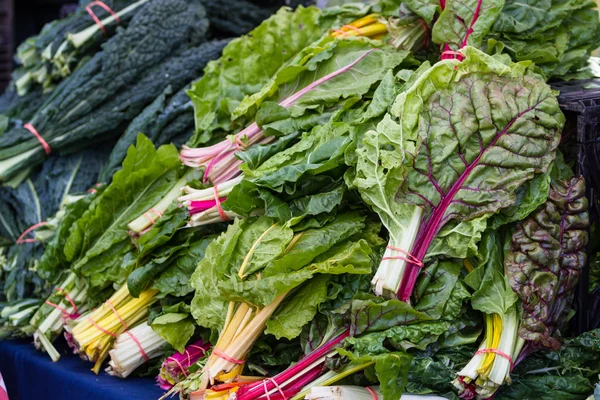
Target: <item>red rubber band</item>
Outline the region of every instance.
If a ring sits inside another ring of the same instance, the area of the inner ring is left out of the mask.
[[[75,303],[71,297],[68,292],[67,292],[63,289],[59,287],[55,289],[57,290],[55,291],[59,291],[63,293],[65,297],[69,302],[73,308],[75,314],[76,312],[77,314],[77,308]]]
[[[27,123],[23,125],[23,127],[32,133],[40,143],[44,150],[47,155],[51,155],[51,149],[47,142],[44,139],[37,131],[33,126],[31,123]]]
[[[25,236],[32,231],[38,228],[39,227],[46,225],[48,223],[45,221],[33,225],[26,229],[19,237],[16,241],[16,244],[37,242],[36,241],[36,239],[24,239]]]
[[[110,14],[115,17],[116,23],[119,24],[120,22],[119,16],[108,6],[102,1],[97,0],[91,2],[87,5],[85,9],[95,22],[100,28],[105,35],[107,34],[105,26],[103,25],[101,21],[96,15],[91,8],[94,5],[98,5]]]
[[[220,216],[223,221],[229,221],[229,219],[227,215],[223,209],[222,210],[221,201],[218,191],[217,186],[216,184],[213,188],[214,195],[216,206]]]
[[[244,143],[240,137],[236,136],[234,142],[235,145],[238,151],[245,151],[246,149],[247,148],[246,143]]]
[[[352,25],[344,25],[340,28],[343,30],[345,28],[349,30],[353,30],[357,32],[360,36],[362,33],[359,28],[356,27]]]
[[[378,396],[375,392],[374,390],[369,387],[365,387],[365,388],[372,396],[373,400],[378,400]]]
[[[400,259],[405,261],[416,265],[420,268],[424,268],[424,264],[421,261],[405,250],[403,249],[391,246],[387,246],[388,249],[400,252],[406,255],[408,258],[401,256],[393,256],[383,257],[382,260]]]
[[[514,367],[514,362],[512,358],[507,354],[498,349],[492,348],[485,348],[487,349],[482,349],[477,351],[476,354],[478,354],[493,353],[502,357],[508,360],[510,365],[510,370],[512,371]]]
[[[150,212],[157,214],[158,218],[158,219],[162,218],[163,214],[161,211],[153,208],[150,208],[148,211],[143,214],[143,216],[147,218],[151,223],[153,225],[156,221],[150,214]]]
[[[186,370],[180,362],[175,358],[171,356],[171,357],[167,358],[174,361],[179,367],[186,378],[188,375],[188,374]]]
[[[142,356],[146,362],[147,361],[150,360],[149,359],[137,337],[130,332],[128,326],[122,318],[110,300],[107,300],[106,302],[117,317],[125,329],[125,333],[128,334],[138,347]]]
[[[101,331],[115,338],[117,337],[117,335],[105,329],[96,323],[92,318],[88,316],[87,319],[97,328]]]
[[[65,316],[71,317],[70,313],[64,308],[56,304],[51,302],[48,300],[46,300],[45,303],[46,304],[61,311]]]
[[[347,36],[347,32],[339,29],[335,29],[334,32],[334,33],[338,33],[340,36],[345,37]]]
[[[229,356],[219,349],[218,348],[214,348],[213,350],[213,354],[222,359],[234,364],[241,365],[245,363],[245,361],[236,359]]]

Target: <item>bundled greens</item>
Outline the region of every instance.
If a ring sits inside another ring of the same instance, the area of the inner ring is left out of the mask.
[[[188,0],[111,1],[110,7],[131,11],[120,22],[107,10],[105,38],[100,25],[81,18],[86,2],[71,17],[55,23],[18,50],[32,77],[42,64],[52,74],[38,82],[60,82],[39,106],[16,101],[18,84],[0,99],[0,179],[16,188],[0,190],[0,260],[3,266],[0,337],[28,336],[55,361],[62,356],[54,341],[64,331],[69,346],[99,372],[108,361],[107,373],[123,378],[142,370],[156,374],[160,388],[187,399],[240,400],[363,399],[456,399],[587,398],[599,384],[598,331],[575,336],[568,323],[575,312],[575,289],[586,268],[590,225],[585,181],[567,167],[575,163],[560,137],[566,119],[546,79],[581,77],[590,73],[585,65],[598,37],[598,14],[587,0],[532,2],[373,0],[362,2],[337,1],[325,7],[276,8],[276,2]],[[107,142],[111,155],[84,169],[91,156],[78,150],[98,142]],[[76,24],[88,25],[85,45],[74,46]],[[28,176],[50,154],[40,170]]]
[[[24,95],[39,84],[46,91],[52,90],[55,85],[85,63],[99,49],[100,45],[116,32],[116,26],[126,27],[133,17],[148,0],[108,0],[102,5],[92,1],[83,1],[75,12],[63,19],[54,21],[44,26],[39,35],[29,38],[17,48],[16,60],[22,67],[14,72],[15,85],[20,96]]]
[[[0,180],[7,181],[23,169],[40,163],[50,151],[60,152],[68,151],[87,146],[95,140],[104,140],[122,129],[124,124],[134,117],[172,82],[179,82],[183,86],[201,71],[202,49],[189,48],[203,40],[207,25],[202,6],[191,0],[189,5],[184,0],[170,1],[154,0],[138,14],[133,19],[127,28],[106,42],[102,50],[67,80],[63,81],[29,121],[33,129],[41,136],[41,141],[29,130],[19,126],[7,131],[0,139]]]

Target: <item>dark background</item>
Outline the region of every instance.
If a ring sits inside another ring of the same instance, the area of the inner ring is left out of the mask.
[[[7,86],[10,80],[10,73],[13,67],[13,55],[17,46],[27,38],[36,34],[40,31],[44,24],[67,14],[77,5],[77,0],[0,0],[0,92]]]

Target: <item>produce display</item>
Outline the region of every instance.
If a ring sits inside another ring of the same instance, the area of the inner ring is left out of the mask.
[[[231,400],[370,399],[587,399],[600,392],[599,242],[586,191],[589,185],[579,173],[557,95],[547,81],[593,78],[590,55],[600,44],[600,19],[594,1],[529,2],[376,0],[313,5],[242,0],[85,1],[70,17],[52,23],[17,49],[21,67],[0,100],[0,324],[0,339],[27,337],[54,361],[61,362],[57,344],[61,339],[93,369],[119,377],[153,373],[166,398]],[[578,309],[575,299],[580,277],[590,272],[591,309]],[[581,311],[591,316],[593,330],[577,331],[569,321]]]

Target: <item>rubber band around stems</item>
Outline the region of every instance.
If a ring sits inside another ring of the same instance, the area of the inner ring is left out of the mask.
[[[89,316],[87,318],[89,322],[91,322],[96,328],[112,337],[116,338],[118,336],[114,333],[109,331],[102,327],[93,319]]]
[[[365,387],[365,388],[372,396],[373,400],[378,400],[378,396],[374,390],[369,387]]]
[[[400,252],[406,255],[408,258],[401,256],[393,256],[383,257],[382,260],[386,260],[399,259],[416,265],[420,268],[424,268],[424,264],[410,253],[403,249],[391,246],[387,246],[388,249]]]
[[[348,36],[348,35],[347,31],[345,31],[338,29],[336,29],[332,32],[337,33],[341,36],[344,37]]]
[[[480,354],[493,353],[507,359],[510,365],[510,371],[512,371],[514,367],[514,362],[511,356],[498,349],[492,348],[485,348],[487,349],[482,349],[477,351],[476,354]]]
[[[31,123],[27,123],[23,125],[23,128],[28,130],[29,132],[33,134],[43,148],[47,156],[51,154],[51,149],[49,145],[44,139],[38,132]]]
[[[245,363],[245,361],[237,359],[234,358],[228,355],[219,349],[214,347],[212,355],[213,354],[219,358],[223,359],[229,362],[234,364],[241,365]]]
[[[143,216],[147,218],[151,223],[153,225],[156,221],[150,214],[150,212],[157,214],[159,220],[163,216],[163,212],[159,210],[152,208],[151,207],[148,211],[143,214]]]
[[[272,377],[267,377],[269,378],[265,378],[263,381],[262,380],[267,400],[270,400],[269,389],[268,391],[267,385],[267,381],[271,381],[277,390],[281,395],[283,400],[287,400],[287,398],[285,394],[281,388],[277,383]]]
[[[236,136],[234,142],[235,145],[238,151],[245,151],[247,147],[246,143],[244,143],[240,137]]]
[[[93,20],[99,27],[105,35],[107,34],[105,26],[103,25],[101,21],[96,15],[91,8],[94,5],[98,5],[114,17],[117,24],[121,23],[120,22],[119,16],[108,6],[102,1],[97,0],[89,3],[85,8],[86,10]]]
[[[178,360],[172,356],[168,358],[168,360],[172,360],[178,365],[181,370],[182,374],[183,372],[184,377],[187,377],[188,375],[187,371],[179,361],[180,360]]]
[[[25,236],[31,232],[39,227],[46,225],[48,223],[45,221],[33,225],[26,229],[19,237],[16,241],[16,244],[37,242],[36,241],[38,240],[34,239],[24,239]]]
[[[362,33],[360,29],[352,25],[343,25],[341,28],[342,32],[346,27],[347,31],[352,31],[352,30],[357,32],[360,36]],[[345,30],[344,32],[346,32]]]
[[[75,303],[71,297],[68,292],[67,292],[63,289],[59,287],[58,287],[54,290],[62,292],[63,294],[67,300],[71,305],[73,307],[74,313],[77,313],[77,308]]]
[[[137,337],[131,333],[128,326],[118,312],[110,300],[107,300],[106,302],[112,310],[113,312],[117,317],[125,329],[125,333],[128,334],[138,347],[143,358],[146,361],[150,360],[143,348]]]
[[[59,305],[56,304],[51,302],[48,300],[46,300],[45,303],[46,304],[52,307],[61,311],[63,315],[71,319],[74,319],[68,311],[64,308]]]
[[[219,215],[223,221],[229,221],[229,219],[227,215],[223,209],[222,210],[221,201],[218,191],[217,186],[216,184],[213,188],[214,195],[215,201],[215,205],[217,208]]]

